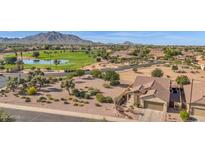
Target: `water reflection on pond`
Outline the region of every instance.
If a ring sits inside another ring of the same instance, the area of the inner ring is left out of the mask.
[[[49,64],[55,64],[55,60],[47,60],[33,59],[24,59],[23,62],[25,64],[34,64],[32,65],[39,64],[46,64],[44,65]],[[69,60],[57,60],[58,62],[58,64],[65,64],[69,63]]]

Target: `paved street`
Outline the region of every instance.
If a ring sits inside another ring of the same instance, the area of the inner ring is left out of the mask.
[[[14,109],[2,108],[3,110],[7,112],[14,118],[15,118],[15,121],[20,122],[97,122],[97,120],[90,119],[77,117],[68,116],[53,114],[39,112],[27,111]]]

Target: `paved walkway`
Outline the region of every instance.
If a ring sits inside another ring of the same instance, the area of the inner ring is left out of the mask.
[[[83,118],[91,119],[100,120],[106,119],[107,121],[120,122],[131,122],[131,121],[133,122],[134,120],[120,118],[108,116],[98,115],[91,114],[85,113],[76,112],[66,111],[50,109],[45,108],[33,107],[19,105],[15,105],[11,104],[0,103],[0,109],[1,107],[4,108],[20,110],[36,112],[39,112],[52,114],[68,116]]]

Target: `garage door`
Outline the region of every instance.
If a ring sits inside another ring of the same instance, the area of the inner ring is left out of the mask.
[[[150,109],[159,111],[163,111],[163,109],[164,105],[160,103],[153,102],[145,101],[144,103],[144,107]]]
[[[205,116],[205,109],[198,108],[194,108],[193,106],[192,111],[193,115],[200,116]]]

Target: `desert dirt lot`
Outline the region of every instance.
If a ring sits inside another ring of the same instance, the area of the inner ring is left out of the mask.
[[[120,79],[123,80],[128,83],[133,83],[136,77],[139,76],[151,76],[151,72],[156,68],[159,68],[164,72],[164,76],[163,77],[167,78],[168,75],[170,80],[175,80],[177,76],[183,75],[187,75],[189,78],[190,79],[200,80],[205,81],[205,71],[199,70],[198,69],[198,73],[191,73],[191,69],[182,69],[187,72],[185,73],[177,73],[172,70],[171,71],[171,67],[166,67],[162,65],[156,66],[157,65],[153,65],[153,66],[141,68],[138,69],[138,73],[133,72],[132,69],[127,70],[119,72],[120,76]]]
[[[126,118],[125,116],[120,114],[116,111],[114,103],[101,103],[100,102],[101,106],[96,106],[97,101],[94,96],[90,99],[81,99],[75,98],[72,94],[72,96],[68,94],[68,92],[60,87],[60,82],[53,84],[42,88],[37,95],[31,96],[25,96],[30,98],[32,102],[25,102],[25,98],[21,98],[23,97],[19,95],[17,96],[14,94],[17,92],[12,92],[6,93],[6,96],[2,96],[0,97],[1,101],[1,103],[6,103],[18,105],[32,106],[35,107],[48,108],[61,110],[86,113],[101,115],[118,117],[122,118]],[[110,96],[113,98],[117,96],[126,89],[127,85],[122,83],[122,85],[118,86],[114,88],[114,87],[108,89],[103,87],[103,83],[105,83],[105,81],[98,79],[87,80],[82,77],[78,77],[75,79],[76,87],[76,88],[86,90],[86,88],[91,87],[96,88],[100,90],[104,96]],[[45,102],[43,103],[36,101],[42,96],[48,98],[46,99],[50,101],[50,103]],[[49,100],[48,95],[52,96],[53,100]],[[89,103],[84,103],[80,101],[85,101]],[[68,99],[70,98],[74,98],[72,100]],[[74,99],[77,99],[78,101],[74,101]],[[68,103],[63,103],[66,101]]]

